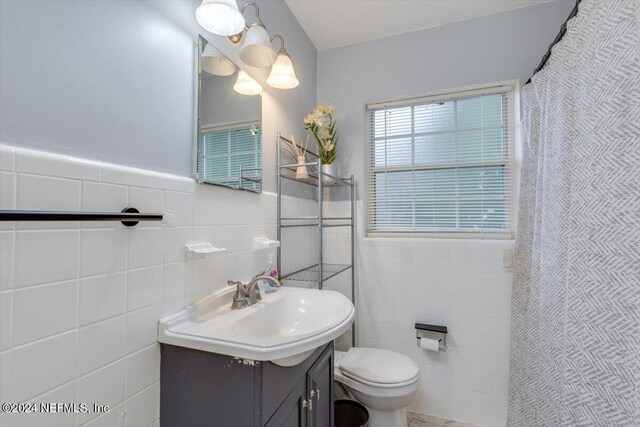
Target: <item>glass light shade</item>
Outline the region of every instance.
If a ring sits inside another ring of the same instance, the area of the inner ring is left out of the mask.
[[[292,62],[289,56],[285,51],[281,50],[278,54],[276,61],[266,82],[271,86],[278,89],[291,89],[297,87],[299,83],[294,71]]]
[[[199,24],[206,30],[217,35],[228,36],[233,36],[243,31],[245,25],[245,21],[237,6],[235,0],[203,0],[201,5],[196,9],[196,18]]]
[[[202,68],[210,74],[218,76],[230,76],[235,72],[236,66],[219,51],[208,42],[202,53]]]
[[[262,91],[262,86],[258,83],[245,72],[243,70],[239,70],[238,78],[234,86],[234,90],[238,93],[245,95],[259,95]]]
[[[264,27],[258,24],[253,24],[247,31],[244,37],[243,45],[239,51],[239,56],[242,61],[253,67],[264,68],[272,66],[276,60],[276,53],[272,47],[269,35]]]

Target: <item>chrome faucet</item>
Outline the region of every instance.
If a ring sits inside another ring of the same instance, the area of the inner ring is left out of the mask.
[[[231,309],[241,309],[252,305],[262,300],[258,284],[261,279],[262,280],[270,281],[278,288],[282,286],[281,282],[275,278],[264,274],[264,272],[262,272],[257,275],[246,285],[239,281],[227,281],[228,286],[236,286],[236,292],[233,299]]]

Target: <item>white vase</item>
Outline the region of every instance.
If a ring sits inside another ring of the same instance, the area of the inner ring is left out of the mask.
[[[297,179],[304,180],[308,179],[308,173],[307,166],[305,165],[303,166],[298,166],[296,169],[296,173],[295,178]],[[307,163],[306,160],[305,156],[297,156],[297,162],[298,164],[302,164]]]
[[[322,182],[325,184],[333,184],[337,181],[333,178],[336,177],[337,179],[337,166],[336,162],[331,164],[323,164],[321,168],[323,173],[322,178]],[[332,176],[323,175],[327,174]]]

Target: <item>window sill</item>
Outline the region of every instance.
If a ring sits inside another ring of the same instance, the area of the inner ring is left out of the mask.
[[[515,241],[515,237],[513,233],[509,232],[478,233],[436,232],[373,232],[367,231],[364,240],[387,239],[414,239],[434,240],[477,241],[481,242],[486,241]]]

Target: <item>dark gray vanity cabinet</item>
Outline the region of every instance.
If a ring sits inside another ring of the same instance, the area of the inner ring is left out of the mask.
[[[334,361],[333,342],[317,349],[301,364],[291,367],[282,367],[269,362],[247,361],[228,356],[165,344],[161,344],[161,397],[160,420],[162,427],[334,427],[333,404],[333,365]]]
[[[308,426],[308,417],[307,408],[309,400],[307,400],[306,388],[304,379],[297,384],[297,385],[266,424],[265,427],[297,427]]]
[[[312,406],[309,412],[309,427],[315,427],[334,426],[333,412],[333,374],[334,370],[333,365],[334,356],[332,346],[331,351],[325,351],[311,367],[307,372],[306,377],[306,394],[309,398]]]

